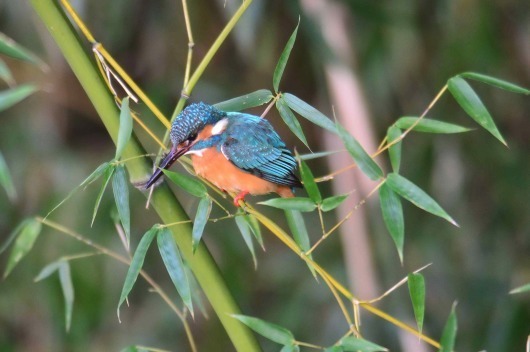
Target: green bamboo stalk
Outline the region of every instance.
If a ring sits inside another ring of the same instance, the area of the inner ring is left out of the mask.
[[[49,31],[89,97],[114,142],[117,140],[119,125],[118,111],[113,99],[109,93],[94,64],[86,53],[75,32],[59,4],[53,0],[30,0],[31,4]],[[188,223],[172,227],[173,236],[185,259],[188,263],[230,338],[237,351],[261,351],[252,332],[243,324],[230,316],[240,312],[223,279],[216,264],[205,245],[201,243],[194,255],[191,250],[191,225]],[[164,223],[171,223],[188,220],[186,213],[167,185],[163,184],[153,192],[152,205]],[[132,184],[138,184],[147,179],[151,172],[151,166],[145,158],[136,158],[146,152],[134,136],[127,145],[123,154],[123,159],[132,159],[126,163]]]

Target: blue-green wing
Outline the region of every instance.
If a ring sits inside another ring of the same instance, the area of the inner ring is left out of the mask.
[[[296,161],[283,142],[267,120],[249,114],[233,113],[229,113],[230,122],[225,131],[225,138],[221,146],[221,151],[227,159],[231,161],[234,165],[241,169],[273,183],[281,185],[300,187],[301,185],[299,180],[294,173],[297,165]]]

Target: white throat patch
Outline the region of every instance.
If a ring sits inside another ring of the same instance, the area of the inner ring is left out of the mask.
[[[228,124],[228,118],[223,118],[215,124],[211,131],[212,135],[218,135],[222,133],[226,128]]]

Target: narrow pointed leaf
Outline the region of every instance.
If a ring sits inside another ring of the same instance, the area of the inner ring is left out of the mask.
[[[9,68],[5,62],[4,60],[0,59],[0,79],[1,79],[10,86],[14,86],[15,85],[15,81]]]
[[[455,309],[456,303],[452,305],[451,311],[444,328],[440,342],[441,345],[440,352],[453,352],[454,350],[456,336],[457,330],[457,319]]]
[[[346,200],[349,195],[350,194],[344,194],[342,195],[332,196],[324,199],[322,202],[320,207],[323,212],[327,212],[333,210],[339,206]]]
[[[126,299],[133,287],[143,266],[146,254],[149,247],[155,236],[159,230],[158,225],[155,225],[145,233],[142,237],[134,254],[125,279],[122,289],[117,309],[117,314],[119,319],[119,311],[120,307]]]
[[[305,161],[309,160],[314,159],[325,157],[341,152],[340,150],[338,151],[329,151],[313,153],[303,154],[302,154],[297,157],[301,160],[305,160]]]
[[[248,215],[243,215],[242,217],[247,223],[250,229],[256,240],[262,248],[264,251],[265,249],[264,244],[261,232],[260,224],[258,220],[253,215],[247,214]]]
[[[6,278],[15,267],[28,253],[32,248],[35,242],[41,231],[42,227],[41,223],[32,217],[31,219],[24,220],[23,225],[19,229],[18,234],[14,243],[9,257],[7,262],[6,269],[4,273],[4,278]]]
[[[446,220],[456,226],[459,226],[454,219],[450,216],[439,206],[437,202],[421,189],[410,181],[400,175],[393,173],[388,174],[386,184],[395,192],[418,207],[432,214],[440,217]]]
[[[119,165],[115,168],[115,172],[112,181],[112,186],[116,205],[118,212],[119,218],[124,230],[126,238],[126,242],[127,248],[129,248],[130,242],[130,218],[129,195],[128,184],[126,176],[126,172],[123,165]]]
[[[162,170],[167,177],[174,183],[181,188],[192,195],[198,197],[205,197],[207,194],[207,190],[204,184],[196,178],[180,173],[174,172],[167,170]]]
[[[63,259],[59,259],[59,260],[53,262],[45,266],[34,279],[34,282],[38,282],[47,278],[52,274],[57,271],[62,264],[64,260]]]
[[[513,289],[508,293],[513,294],[514,294],[526,292],[530,291],[530,283],[523,285]]]
[[[344,351],[341,346],[339,346],[335,345],[335,346],[328,347],[323,350],[323,352],[342,352]]]
[[[276,106],[280,115],[285,123],[292,132],[309,148],[307,141],[300,124],[293,113],[287,105],[282,96],[276,101]]]
[[[304,187],[309,197],[314,203],[318,204],[322,202],[322,197],[318,187],[316,183],[312,172],[307,163],[300,159],[300,171]]]
[[[202,315],[207,319],[209,318],[208,314],[208,310],[206,307],[205,300],[202,292],[197,281],[189,267],[185,265],[186,275],[189,281],[190,287],[192,294],[192,299],[196,308],[197,306]]]
[[[250,229],[248,222],[242,217],[244,216],[236,216],[235,219],[236,224],[252,256],[253,261],[255,270],[257,267],[257,258],[256,258],[254,246]]]
[[[13,40],[2,33],[0,33],[0,53],[11,57],[17,59],[25,61],[33,64],[37,66],[42,70],[48,70],[47,65],[39,58],[34,54],[28,50],[18,44]]]
[[[300,115],[316,125],[317,125],[333,133],[337,133],[337,129],[336,126],[331,119],[304,101],[290,93],[285,93],[281,95],[289,107]]]
[[[279,89],[279,84],[283,75],[286,65],[295,42],[299,25],[299,21],[295,29],[287,42],[285,47],[279,59],[273,74],[273,87],[275,92],[278,93]]]
[[[400,166],[401,162],[402,146],[402,140],[389,147],[388,152],[393,172],[399,173]],[[389,144],[397,140],[401,137],[402,131],[396,126],[393,125],[388,128],[387,133],[387,143]]]
[[[103,182],[99,193],[96,199],[92,218],[91,225],[92,226],[94,222],[100,204],[105,190],[111,178],[114,173],[116,166],[112,164],[108,164],[110,166],[105,169]]]
[[[423,275],[419,273],[412,273],[408,275],[408,286],[414,313],[415,318],[420,334],[422,331],[424,318],[425,304],[425,281]]]
[[[384,221],[387,228],[395,244],[401,263],[403,263],[404,226],[404,219],[401,201],[396,193],[392,189],[392,188],[385,183],[380,187],[379,191],[380,203]]]
[[[291,345],[287,345],[283,346],[280,352],[299,352],[300,350],[300,349],[299,345],[293,344]]]
[[[311,247],[310,239],[307,228],[304,219],[302,215],[299,211],[293,210],[284,210],[285,214],[288,225],[291,232],[295,241],[302,251],[307,252]],[[314,268],[311,264],[307,263],[307,265],[310,270],[316,279],[316,273]],[[312,254],[310,253],[308,257],[312,260]]]
[[[183,260],[173,238],[171,230],[164,228],[157,233],[157,242],[160,254],[173,283],[177,290],[185,305],[193,316],[193,309],[190,286],[186,273]]]
[[[217,108],[223,111],[230,112],[235,112],[240,111],[254,107],[260,106],[269,102],[274,98],[271,91],[267,89],[261,89],[248,94],[215,104],[213,105]]]
[[[13,201],[16,199],[16,190],[13,183],[8,167],[3,156],[1,152],[0,153],[0,184],[5,190],[10,200]]]
[[[339,343],[343,350],[343,351],[366,352],[371,352],[388,351],[388,349],[369,341],[351,336],[349,336],[342,339]]]
[[[232,316],[259,334],[274,342],[284,345],[292,345],[295,341],[293,334],[288,330],[276,324],[270,323],[258,318],[242,315],[231,314]]]
[[[120,116],[120,121],[119,126],[118,137],[116,145],[116,150],[115,159],[118,160],[121,156],[125,147],[131,136],[132,131],[133,127],[133,123],[130,109],[129,104],[129,97],[125,97],[122,101]]]
[[[498,130],[489,112],[478,96],[469,84],[461,77],[455,76],[448,80],[448,88],[455,99],[466,113],[472,118],[481,126],[489,132],[502,143],[506,146],[506,142]]]
[[[497,87],[511,92],[529,95],[530,94],[530,90],[527,89],[506,81],[486,75],[478,73],[470,72],[466,72],[459,75],[461,77],[471,79]]]
[[[197,212],[194,220],[192,232],[192,239],[193,253],[197,249],[204,231],[204,229],[209,218],[212,206],[212,202],[211,198],[207,197],[203,197],[199,202]]]
[[[68,261],[62,261],[58,269],[59,271],[59,276],[61,287],[63,294],[65,302],[65,313],[66,331],[69,331],[71,324],[72,315],[74,299],[74,290],[72,282],[71,275],[70,266]]]
[[[295,210],[303,212],[310,212],[316,209],[316,205],[311,199],[302,197],[294,197],[292,198],[273,198],[266,201],[260,202],[258,204],[266,205],[280,209],[289,210]]]
[[[24,227],[27,226],[28,222],[32,221],[32,219],[30,218],[24,220],[16,226],[3,243],[0,249],[0,254],[4,252],[17,237]]]
[[[377,180],[383,177],[383,173],[380,167],[375,162],[371,157],[363,148],[357,140],[337,122],[336,123],[339,135],[343,142],[346,148],[357,164],[363,173],[367,175],[371,180]]]
[[[0,111],[6,110],[16,104],[23,100],[38,90],[37,86],[30,84],[25,84],[4,91],[0,91]]]
[[[405,130],[411,127],[419,120],[419,122],[413,127],[413,131],[429,133],[448,134],[461,133],[471,131],[472,129],[458,125],[437,120],[424,118],[420,119],[417,117],[401,117],[396,121],[395,126],[403,130]]]

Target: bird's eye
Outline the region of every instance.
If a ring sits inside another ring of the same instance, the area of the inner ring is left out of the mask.
[[[192,133],[194,134],[190,134],[188,138],[188,142],[189,140],[190,142],[195,140],[197,137],[197,133]]]

